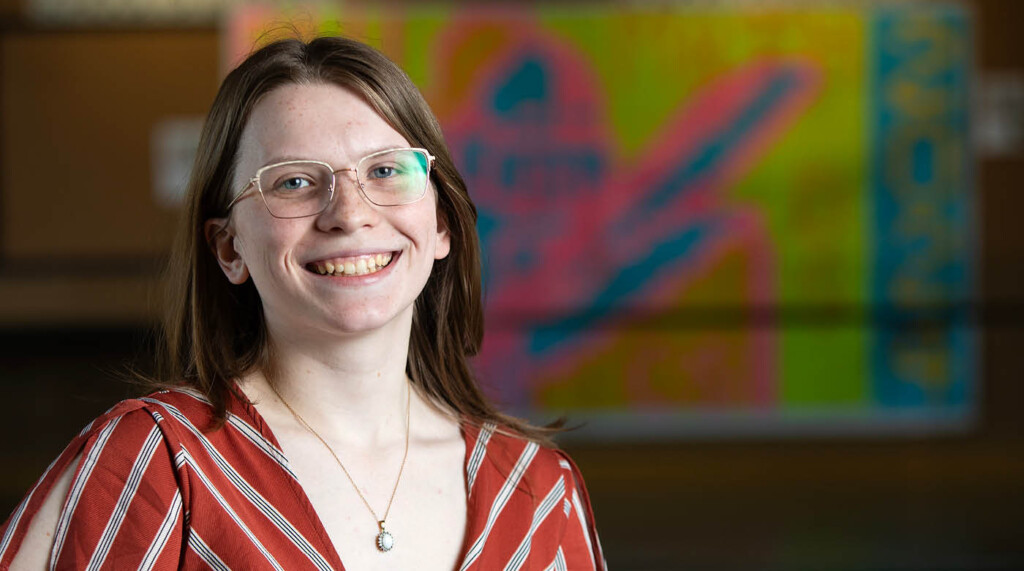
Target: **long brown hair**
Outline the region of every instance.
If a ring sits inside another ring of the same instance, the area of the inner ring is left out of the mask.
[[[350,39],[324,36],[308,43],[295,39],[274,42],[253,53],[224,79],[204,125],[188,190],[187,209],[173,250],[165,281],[167,292],[163,329],[164,352],[158,377],[163,384],[192,386],[211,400],[219,424],[223,423],[231,393],[242,400],[233,379],[268,365],[268,339],[260,298],[251,280],[241,285],[231,285],[218,266],[204,236],[204,221],[227,215],[241,134],[257,102],[269,91],[287,84],[329,83],[342,86],[362,96],[389,125],[405,137],[413,146],[429,149],[436,159],[431,176],[438,195],[438,217],[450,232],[451,250],[446,258],[436,261],[427,284],[416,300],[406,370],[410,379],[421,392],[462,419],[478,425],[487,422],[546,445],[555,427],[537,427],[498,412],[480,391],[467,360],[479,350],[483,335],[480,254],[475,226],[477,214],[463,180],[454,165],[437,120],[417,88],[398,66],[369,46]]]

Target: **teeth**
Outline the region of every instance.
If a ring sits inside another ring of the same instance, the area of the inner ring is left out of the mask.
[[[393,257],[392,253],[387,253],[345,260],[339,260],[318,262],[312,263],[312,270],[322,275],[349,276],[364,275],[377,272],[385,267],[392,261]]]

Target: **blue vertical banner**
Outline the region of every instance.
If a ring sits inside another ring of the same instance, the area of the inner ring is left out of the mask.
[[[972,52],[969,13],[956,5],[925,9],[914,8],[877,11],[873,24],[875,81],[871,100],[874,116],[871,205],[874,216],[874,270],[871,276],[875,319],[872,359],[875,400],[884,409],[939,416],[968,418],[973,414],[976,359],[972,324],[974,230],[968,108]]]

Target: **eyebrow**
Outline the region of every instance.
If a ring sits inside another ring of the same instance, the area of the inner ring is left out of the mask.
[[[285,162],[298,161],[316,161],[326,163],[333,167],[337,166],[328,161],[321,159],[312,158],[307,156],[284,155],[271,158],[258,168],[262,168],[267,166]],[[398,149],[413,148],[408,146],[403,146],[388,145],[380,147],[372,148],[363,153],[355,162],[367,156],[380,152]],[[354,162],[352,166],[356,166]]]

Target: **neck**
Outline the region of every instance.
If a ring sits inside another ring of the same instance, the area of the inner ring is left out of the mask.
[[[393,331],[377,331],[339,338],[327,336],[299,339],[289,335],[276,335],[270,330],[270,366],[246,379],[246,392],[263,404],[277,404],[278,396],[326,439],[358,446],[377,447],[400,442],[405,434],[407,399],[414,398],[405,372],[408,349],[408,328],[399,328],[406,333],[396,337]],[[282,403],[276,412],[282,415],[292,415]]]

